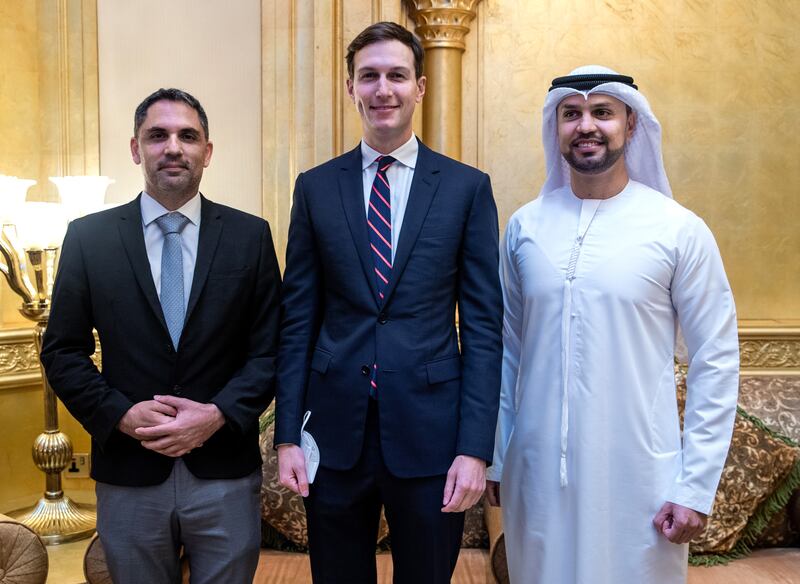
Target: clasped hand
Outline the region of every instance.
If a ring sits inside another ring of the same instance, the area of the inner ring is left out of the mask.
[[[224,424],[224,416],[215,404],[206,404],[183,398],[156,395],[154,399],[137,403],[124,414],[118,425],[120,431],[138,440],[145,448],[170,457],[179,457],[200,446]]]

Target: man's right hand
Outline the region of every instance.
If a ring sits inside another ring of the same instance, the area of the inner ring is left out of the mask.
[[[281,485],[302,496],[307,497],[309,493],[309,487],[306,473],[305,458],[302,449],[298,446],[294,444],[282,444],[277,447],[279,474],[279,481]]]
[[[487,480],[486,485],[485,492],[488,503],[492,506],[499,507],[501,506],[500,497],[500,483],[497,481]]]
[[[173,421],[178,411],[174,407],[152,400],[149,400],[137,403],[128,410],[119,421],[117,428],[122,432],[140,441],[141,437],[135,433],[136,428],[156,426]]]

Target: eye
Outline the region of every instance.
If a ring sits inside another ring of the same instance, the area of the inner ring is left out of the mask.
[[[562,118],[565,119],[572,119],[576,117],[578,113],[574,110],[564,110],[562,114]]]
[[[373,79],[377,76],[375,72],[365,72],[360,75],[360,79],[365,80],[369,80]]]
[[[598,117],[609,117],[613,115],[613,111],[606,109],[600,109],[595,111],[595,115]]]

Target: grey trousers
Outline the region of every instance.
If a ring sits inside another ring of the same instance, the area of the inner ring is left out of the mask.
[[[218,583],[233,584],[251,584],[258,562],[260,542],[260,488],[262,480],[260,469],[243,478],[224,480],[200,480],[190,473],[181,459],[177,459],[169,478],[162,484],[146,487],[126,487],[97,482],[97,530],[105,552],[110,574],[115,584],[175,584],[181,581],[179,554],[182,545],[188,560],[192,584]]]

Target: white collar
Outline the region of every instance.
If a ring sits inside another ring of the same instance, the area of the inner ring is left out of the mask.
[[[170,212],[151,196],[143,190],[140,202],[143,224],[147,226],[161,216]],[[195,225],[199,225],[201,214],[201,198],[198,193],[189,200],[182,206],[176,210],[185,216]]]
[[[405,166],[414,169],[416,164],[419,148],[419,144],[413,132],[411,138],[405,143],[389,154],[390,155]],[[374,163],[378,157],[383,155],[371,147],[362,139],[361,142],[362,164],[362,170],[366,169]]]

